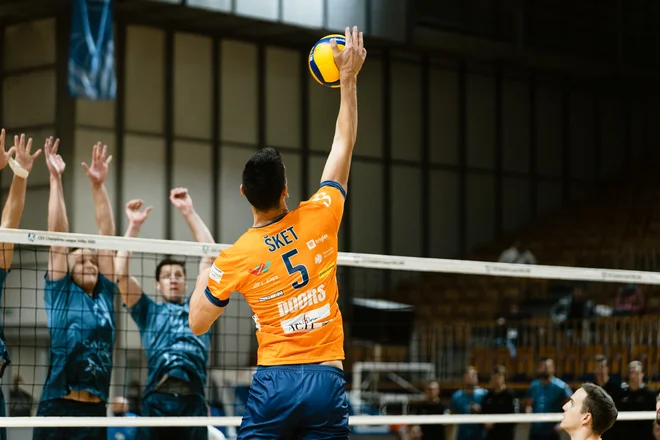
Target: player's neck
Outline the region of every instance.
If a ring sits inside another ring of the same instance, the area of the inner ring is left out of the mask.
[[[592,432],[589,432],[581,430],[580,431],[570,434],[570,436],[571,440],[601,440],[600,436]]]
[[[252,207],[253,217],[253,227],[261,227],[266,226],[276,221],[288,213],[288,209],[285,203],[276,209],[271,210],[267,211],[259,211],[253,208]]]

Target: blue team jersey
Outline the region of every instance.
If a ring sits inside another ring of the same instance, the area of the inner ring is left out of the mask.
[[[0,376],[1,378],[6,366],[10,364],[10,359],[8,351],[5,343],[3,325],[0,328]],[[8,270],[0,268],[0,303],[2,299],[2,294],[4,290],[4,285],[6,278],[8,274]]]
[[[115,338],[114,296],[118,286],[100,274],[92,296],[88,295],[74,283],[69,273],[64,278],[57,280],[46,279],[45,288],[45,304],[51,341],[49,374],[45,384],[41,399],[43,401],[61,398],[73,391],[86,391],[100,398],[103,402],[107,403],[113,362],[113,350]]]
[[[210,345],[210,332],[198,337],[194,335],[189,326],[189,303],[182,304],[166,303],[156,303],[143,293],[138,301],[129,311],[140,331],[143,346],[148,358],[148,381],[144,396],[149,396],[161,379],[166,375],[189,382],[193,391],[203,396],[206,382],[208,352]]]
[[[475,404],[481,406],[484,398],[487,393],[486,389],[478,387],[475,387],[472,393],[467,393],[463,390],[458,390],[452,395],[451,402],[451,409],[454,414],[472,414],[471,406]],[[483,425],[477,424],[469,424],[465,425],[459,425],[457,440],[482,440],[484,437],[484,429]]]
[[[544,384],[538,379],[532,382],[528,391],[528,396],[532,401],[532,408],[534,413],[554,413],[563,412],[562,407],[571,396],[572,392],[571,388],[563,381],[555,377],[553,377],[548,384]],[[531,432],[536,433],[550,433],[554,431],[554,427],[557,423],[533,423],[531,427]]]

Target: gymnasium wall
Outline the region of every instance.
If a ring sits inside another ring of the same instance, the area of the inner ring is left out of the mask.
[[[415,56],[372,52],[359,78],[360,123],[345,221],[341,231],[341,250],[419,256],[454,257],[464,250],[491,241],[498,233],[515,230],[536,215],[546,214],[568,200],[577,199],[598,179],[611,176],[657,141],[657,126],[650,118],[660,106],[645,93],[627,94],[623,88],[596,87],[588,82],[567,85],[557,76],[503,69],[448,59],[423,60]],[[184,186],[190,189],[196,208],[221,243],[232,243],[251,223],[250,208],[239,193],[242,166],[259,145],[280,147],[287,165],[292,208],[315,191],[332,140],[340,93],[318,86],[306,71],[306,54],[293,49],[182,33],[168,34],[160,29],[129,25],[117,28],[118,40],[124,39],[126,51],[118,63],[125,88],[117,102],[75,101],[73,142],[62,146],[71,232],[96,233],[90,185],[79,163],[90,160],[92,144],[100,139],[115,156],[106,184],[120,232],[126,227],[122,206],[133,197],[155,207],[143,230],[142,237],[192,240],[192,234],[167,199],[170,187]],[[36,148],[61,125],[57,108],[56,20],[48,19],[7,27],[4,36],[2,125],[12,134],[21,130],[35,139]],[[22,261],[24,277],[10,277],[7,285],[25,289],[4,297],[5,325],[45,327],[40,275],[32,269],[45,258],[26,255]],[[253,327],[246,304],[237,297],[221,320],[214,343],[216,366],[248,365]],[[48,173],[41,159],[30,177],[22,228],[47,229]],[[120,313],[117,365],[142,365],[140,343],[132,320]],[[142,277],[144,290],[152,294],[155,260],[134,260],[133,271]],[[378,290],[383,280],[359,273],[354,286],[361,296]],[[22,350],[21,368],[39,367],[48,344],[37,350]],[[117,368],[115,382],[127,383],[131,369]],[[23,370],[26,377],[45,377],[45,369],[38,370]],[[5,196],[11,178],[4,172],[0,179]],[[428,215],[428,237],[421,220]],[[189,262],[188,271],[196,274],[195,262]],[[216,154],[213,150],[215,140],[221,146]]]

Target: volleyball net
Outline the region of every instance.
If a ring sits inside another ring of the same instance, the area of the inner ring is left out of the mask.
[[[555,375],[576,390],[582,382],[594,380],[597,355],[607,357],[611,376],[625,382],[630,361],[639,360],[645,369],[647,386],[656,391],[660,373],[660,335],[658,290],[660,275],[654,272],[516,264],[347,253],[340,253],[338,279],[345,334],[347,393],[354,435],[395,436],[414,425],[475,425],[501,423],[527,425],[534,422],[558,423],[561,413],[525,414],[528,388],[537,375],[538,359],[554,359]],[[180,262],[185,269],[185,292],[192,293],[201,258],[217,256],[226,245],[79,234],[0,229],[0,242],[16,244],[13,262],[2,292],[4,338],[12,362],[5,368],[2,383],[8,417],[0,419],[0,427],[116,426],[217,426],[229,438],[234,436],[244,410],[256,362],[257,343],[250,309],[240,294],[233,294],[229,306],[210,332],[205,391],[210,417],[153,418],[149,417],[64,418],[34,417],[51,367],[50,350],[54,320],[48,316],[43,296],[50,246],[131,253],[130,272],[155,304],[165,302],[156,271],[162,261]],[[123,306],[119,292],[114,296],[114,346],[108,412],[111,416],[110,402],[120,397],[127,399],[130,412],[140,416],[143,392],[148,382],[149,363],[135,318]],[[468,365],[477,369],[480,386],[488,389],[494,367],[504,367],[506,380],[515,400],[512,414],[486,414],[479,404],[471,405],[471,414],[450,414],[453,393],[464,387],[464,374]],[[643,291],[646,301],[645,315],[619,312],[613,304],[622,290],[629,296]],[[619,420],[653,420],[656,414],[651,408],[641,412],[621,412]],[[574,295],[587,299],[578,318],[565,299]],[[443,404],[430,408],[427,398],[435,381]],[[270,266],[266,262],[254,270],[263,275]]]

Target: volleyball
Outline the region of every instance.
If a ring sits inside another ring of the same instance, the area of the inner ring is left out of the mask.
[[[336,34],[331,34],[320,39],[312,48],[309,55],[309,68],[313,78],[320,84],[326,87],[332,88],[336,88],[340,87],[339,72],[334,60],[334,55],[330,41],[334,38],[340,51],[344,49],[345,43],[345,39],[344,35]]]

